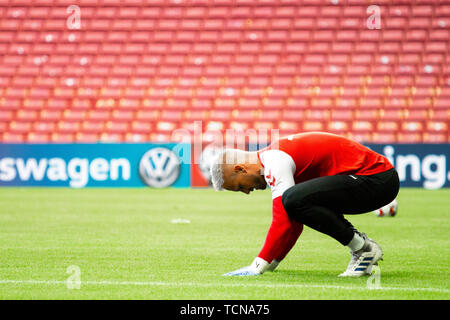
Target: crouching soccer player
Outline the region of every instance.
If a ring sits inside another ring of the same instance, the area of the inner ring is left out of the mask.
[[[370,274],[372,267],[381,259],[383,254],[380,246],[365,234],[357,231],[353,225],[345,219],[343,214],[360,214],[380,208],[395,199],[399,190],[399,180],[396,170],[387,158],[352,140],[333,134],[317,132],[310,132],[293,135],[280,139],[262,150],[251,152],[234,149],[224,149],[211,164],[211,174],[213,186],[217,190],[241,191],[248,194],[255,189],[265,189],[269,184],[272,194],[272,222],[262,249],[251,265],[226,274],[227,275],[258,275],[268,271],[273,271],[293,247],[301,233],[304,225],[330,236],[349,248],[352,256],[347,268],[340,276],[346,277],[351,276],[356,277]]]

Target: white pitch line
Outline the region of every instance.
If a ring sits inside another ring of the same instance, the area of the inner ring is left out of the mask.
[[[106,280],[102,281],[81,281],[81,286],[85,285],[102,286],[156,286],[179,287],[187,286],[191,287],[248,287],[275,288],[313,288],[328,289],[351,290],[355,290],[394,291],[422,291],[444,293],[450,293],[450,289],[438,288],[427,288],[405,287],[388,287],[370,288],[362,286],[346,286],[330,285],[308,284],[279,284],[257,283],[222,283],[218,284],[210,283],[182,282],[169,282],[147,281],[111,281]],[[6,280],[0,280],[0,284],[25,284],[60,285],[64,285],[68,282],[57,280]]]

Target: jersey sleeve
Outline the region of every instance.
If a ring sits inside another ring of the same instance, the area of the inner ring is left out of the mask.
[[[281,200],[283,192],[295,184],[293,176],[295,172],[295,165],[291,157],[282,151],[276,150],[269,150],[262,154],[266,182],[270,185],[272,193],[272,222],[266,237],[263,247],[258,256],[269,263],[275,260],[282,261],[287,254],[295,244],[303,229],[303,224],[297,222],[290,219],[285,210]]]
[[[263,259],[270,264],[273,260],[282,261],[284,258],[295,244],[298,238],[301,234],[303,230],[303,224],[297,222],[290,219],[285,211],[281,201],[281,195],[273,200],[273,216],[271,225],[267,234],[266,239],[258,257]]]
[[[281,196],[284,192],[286,190],[295,184],[294,179],[295,170],[296,170],[295,164],[291,156],[284,152],[279,150],[269,150],[262,153],[261,156],[263,162],[264,168],[264,176],[267,183],[270,186],[272,194],[272,199]]]

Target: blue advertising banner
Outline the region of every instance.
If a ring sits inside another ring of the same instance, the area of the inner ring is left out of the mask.
[[[0,144],[0,186],[54,186],[79,188],[86,187],[191,187],[191,144],[144,144]],[[450,144],[366,144],[366,146],[387,157],[397,169],[402,187],[422,187],[428,189],[437,189],[450,186],[450,172],[448,165],[450,158]]]
[[[85,187],[141,187],[145,186],[156,187],[190,187],[190,170],[191,148],[190,144],[0,144],[0,186],[51,186],[80,188]]]
[[[450,187],[450,172],[447,165],[450,159],[450,144],[391,144],[387,145],[375,144],[367,144],[366,146],[379,153],[386,156],[395,167],[398,172],[400,181],[402,187],[422,187],[428,189],[438,189],[444,187]]]

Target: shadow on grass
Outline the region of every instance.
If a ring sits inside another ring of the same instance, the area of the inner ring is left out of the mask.
[[[291,277],[306,278],[304,277],[311,278],[336,278],[339,273],[335,271],[331,270],[304,270],[300,269],[292,270],[281,269],[279,270],[275,270],[273,273],[274,277],[275,275]]]
[[[304,270],[306,269],[290,270],[281,269],[273,272],[273,278],[279,278],[279,280],[288,283],[311,283],[329,285],[362,285],[366,283],[369,277],[370,276],[365,276],[356,278],[348,277],[338,277],[342,271],[337,269],[335,270]]]
[[[303,283],[307,282],[312,283],[319,283],[337,285],[360,285],[365,283],[369,280],[370,275],[355,278],[351,277],[346,277],[342,278],[337,276],[342,272],[339,270],[307,270],[303,269],[291,270],[281,269],[271,273],[271,277],[279,279],[281,281],[287,281],[287,283]],[[416,283],[416,287],[420,285],[425,287],[429,286],[426,279],[422,279],[423,277],[420,270],[412,270],[404,271],[381,269],[379,274],[381,283],[385,285],[389,284],[396,286],[404,284],[408,284],[412,281]]]

